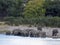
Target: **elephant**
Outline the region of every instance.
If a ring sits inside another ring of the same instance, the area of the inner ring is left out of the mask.
[[[29,36],[32,37],[38,37],[38,31],[36,30],[30,29],[25,30],[27,31]]]
[[[46,37],[46,33],[38,30],[30,29],[25,30],[27,31],[30,37]]]
[[[19,36],[20,35],[21,37],[22,33],[21,35],[22,31],[23,30],[18,29],[14,29],[12,32],[13,35],[18,35]]]
[[[41,31],[39,35],[41,37],[46,37],[46,32]]]
[[[53,29],[52,34],[52,36],[57,36],[58,30],[57,29]]]
[[[28,32],[24,30],[18,29],[13,30],[13,34],[12,32],[13,35],[22,36],[28,36]]]
[[[6,35],[11,35],[11,31],[6,31]]]
[[[24,34],[22,36],[28,37],[28,32],[26,30],[22,30],[22,34]]]
[[[20,36],[29,37],[27,36],[32,37],[39,37],[44,36],[42,37],[47,36],[44,34],[46,33],[38,30],[30,29],[21,30],[19,29],[15,29],[15,31],[14,29],[12,34],[18,36]]]
[[[31,35],[30,33],[31,37],[39,37],[39,32],[35,30],[31,31]]]
[[[37,30],[42,31],[42,27],[40,25],[39,27],[38,25]]]

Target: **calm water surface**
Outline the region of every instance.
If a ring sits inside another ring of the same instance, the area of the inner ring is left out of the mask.
[[[0,35],[0,45],[60,45],[60,39],[56,39],[48,38],[35,38],[25,37],[13,36]]]

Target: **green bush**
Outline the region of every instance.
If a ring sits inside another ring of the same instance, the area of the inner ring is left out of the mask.
[[[5,22],[10,25],[13,25],[18,26],[22,24],[24,25],[28,24],[29,25],[34,25],[37,26],[35,25],[43,26],[56,27],[60,27],[60,17],[45,17],[33,18],[27,18],[15,17],[7,17],[9,18],[5,18]]]

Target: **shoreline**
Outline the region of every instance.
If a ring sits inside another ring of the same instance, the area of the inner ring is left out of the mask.
[[[25,25],[22,25],[18,26],[0,26],[0,34],[6,34],[6,32],[8,32],[12,31],[16,29],[24,30],[29,29],[37,30],[37,27],[31,26],[33,27],[29,27]],[[42,27],[42,31],[45,32],[46,32],[47,37],[52,38],[50,37],[55,38],[60,38],[60,32],[60,28],[55,27],[57,28],[46,27]],[[59,32],[59,34],[56,36],[52,36],[52,31],[53,29],[57,29]]]

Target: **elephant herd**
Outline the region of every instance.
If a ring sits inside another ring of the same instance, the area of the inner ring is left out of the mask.
[[[20,30],[22,29],[15,29],[11,32],[13,33],[7,32],[6,35],[12,34],[11,35],[19,36],[28,37],[46,37],[46,33],[42,31],[38,30],[30,29]]]
[[[13,30],[13,33],[11,34],[18,36],[30,37],[45,37],[46,36],[45,32],[40,31],[38,30],[28,29],[24,30],[17,29]]]
[[[6,32],[6,35],[13,35],[17,36],[30,37],[46,37],[46,35],[47,37],[46,32],[42,31],[42,28],[40,27],[38,27],[37,30],[31,29],[27,29],[23,30],[19,29],[15,29],[12,31],[10,31]],[[52,36],[57,36],[58,32],[58,30],[57,29],[53,29],[52,34]]]

